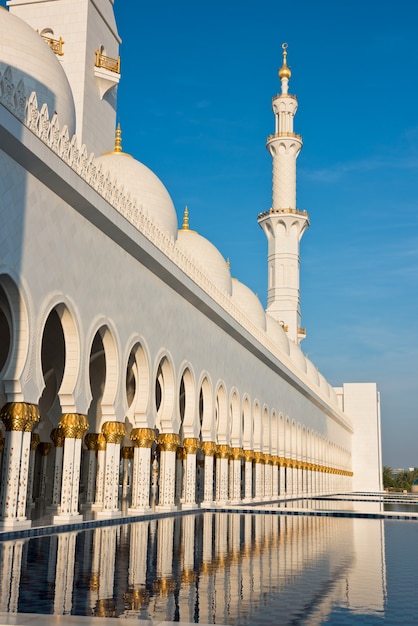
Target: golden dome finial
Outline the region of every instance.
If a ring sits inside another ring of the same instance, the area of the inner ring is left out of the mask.
[[[291,75],[291,71],[290,69],[287,65],[287,52],[288,44],[286,43],[282,43],[283,55],[283,64],[278,73],[280,79],[281,79],[285,78],[290,79]]]
[[[122,147],[122,135],[120,123],[119,123],[116,130],[115,136],[115,140],[114,153],[119,153],[123,152]]]
[[[186,206],[184,210],[183,221],[182,230],[185,231],[189,230],[189,213],[187,205]]]

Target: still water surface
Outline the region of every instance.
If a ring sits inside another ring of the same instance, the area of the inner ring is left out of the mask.
[[[418,546],[418,523],[414,521],[227,513],[208,512],[113,526],[103,526],[93,530],[58,534],[35,539],[0,542],[0,612],[86,615],[231,625],[298,624],[416,624],[418,620],[418,596],[416,589]]]

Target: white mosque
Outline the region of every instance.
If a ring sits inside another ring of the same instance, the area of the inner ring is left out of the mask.
[[[303,353],[299,345],[305,336],[300,317],[299,242],[309,223],[308,214],[296,207],[296,160],[302,146],[302,137],[293,131],[298,99],[287,91],[290,75],[285,44],[279,76],[281,91],[273,99],[274,128],[266,143],[273,162],[272,205],[257,217],[268,241],[268,303],[266,312],[254,292],[231,276],[229,265],[212,243],[190,228],[187,209],[179,231],[176,210],[165,186],[147,167],[123,151],[120,129],[116,127],[116,93],[120,78],[119,39],[112,0],[8,0],[8,9],[0,9],[0,421],[0,529],[30,527],[31,507],[41,500],[53,513],[54,524],[80,520],[84,510],[93,509],[99,518],[120,517],[123,499],[131,515],[146,511],[152,506],[161,511],[212,507],[322,494],[381,491],[380,402],[375,383],[350,383],[334,389]]]

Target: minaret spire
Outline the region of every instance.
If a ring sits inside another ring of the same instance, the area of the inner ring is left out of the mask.
[[[282,43],[283,63],[278,73],[281,84],[281,94],[274,96],[272,106],[275,117],[275,133],[267,138],[267,147],[273,159],[272,208],[258,216],[258,221],[268,238],[268,301],[267,312],[279,322],[286,330],[290,339],[298,343],[305,337],[305,331],[300,328],[300,286],[299,271],[300,263],[299,250],[301,237],[309,224],[309,218],[306,211],[299,211],[296,207],[296,159],[302,147],[302,137],[294,132],[293,124],[298,105],[296,96],[288,94],[288,87],[291,71],[287,64],[287,43]]]

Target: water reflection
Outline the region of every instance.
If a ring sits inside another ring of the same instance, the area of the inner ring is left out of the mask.
[[[384,524],[393,523],[380,520],[322,517],[211,513],[207,512],[122,525],[100,527],[90,531],[66,533],[24,541],[4,542],[0,544],[0,613],[26,612],[125,617],[158,620],[229,624],[296,623],[325,623],[336,606],[350,611],[350,623],[355,623],[354,614],[382,616],[387,606]]]

